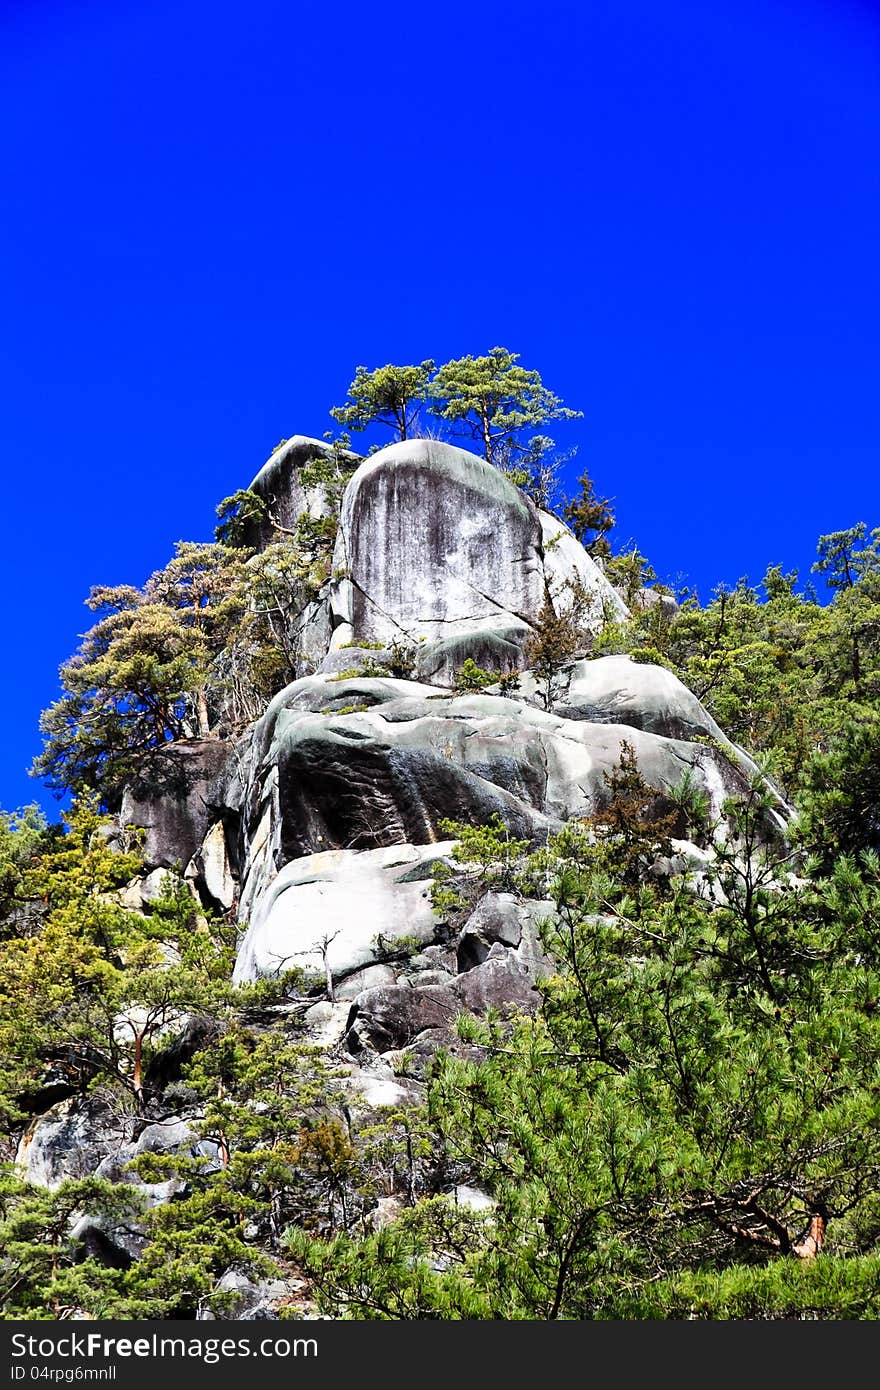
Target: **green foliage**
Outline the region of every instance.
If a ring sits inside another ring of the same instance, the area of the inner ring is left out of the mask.
[[[829,1256],[818,1261],[781,1260],[762,1266],[735,1267],[722,1271],[688,1272],[646,1287],[637,1297],[620,1296],[605,1314],[616,1319],[685,1319],[702,1318],[734,1320],[825,1319],[880,1319],[880,1254],[845,1258]]]
[[[330,414],[338,422],[354,430],[361,431],[374,422],[384,424],[392,428],[400,440],[406,439],[416,420],[422,403],[426,397],[429,378],[434,369],[434,361],[427,360],[417,365],[407,366],[386,365],[371,371],[362,366],[358,367],[353,381],[348,390],[348,404],[331,409]]]
[[[546,1319],[649,1316],[797,1316],[871,1315],[879,1222],[880,1134],[876,1101],[880,1056],[880,937],[878,861],[846,864],[841,881],[802,885],[790,877],[788,852],[766,832],[771,799],[757,783],[742,804],[727,807],[733,829],[717,839],[713,883],[681,880],[634,911],[632,893],[610,875],[599,839],[568,829],[550,886],[556,912],[544,935],[558,971],[543,983],[539,1015],[512,1023],[468,1021],[467,1037],[484,1050],[482,1062],[441,1059],[429,1092],[429,1114],[445,1163],[492,1194],[491,1215],[462,1225],[448,1202],[419,1203],[394,1226],[364,1241],[340,1235],[330,1245],[295,1237],[296,1253],[314,1281],[321,1309],[336,1316]],[[627,769],[614,798],[622,807],[633,793]],[[856,940],[851,933],[855,917],[865,924]]]
[[[409,639],[395,639],[390,644],[356,642],[347,645],[381,652],[381,660],[370,658],[362,659],[360,665],[347,668],[331,678],[337,680],[357,678],[382,678],[409,679],[413,677],[417,664],[417,645]]]
[[[408,640],[395,639],[385,649],[384,665],[392,677],[399,679],[409,679],[413,676],[417,662],[417,658],[415,644]]]
[[[527,665],[541,685],[541,695],[545,709],[550,709],[558,691],[560,677],[566,668],[577,655],[583,654],[587,644],[587,637],[578,610],[574,606],[557,610],[547,593],[540,614],[525,647],[525,658]]]
[[[467,657],[461,667],[455,671],[453,679],[453,688],[460,693],[476,692],[496,682],[498,673],[487,671],[477,665],[472,658]]]
[[[331,676],[328,679],[334,682],[339,682],[362,677],[366,674],[363,666],[356,666],[354,667],[347,667]],[[379,673],[386,676],[387,672],[383,667]]]
[[[4,923],[17,912],[23,911],[34,902],[34,892],[29,873],[40,851],[51,842],[52,834],[41,810],[34,804],[15,812],[0,812],[0,935],[4,934]]]
[[[317,1231],[331,1231],[348,1220],[345,1209],[357,1159],[345,1126],[332,1109],[340,1092],[335,1074],[317,1051],[277,1031],[260,1036],[238,1024],[230,1027],[214,1046],[199,1053],[189,1068],[180,1097],[198,1103],[203,1117],[195,1125],[205,1156],[145,1154],[133,1164],[140,1179],[150,1182],[178,1181],[184,1194],[175,1202],[154,1208],[145,1217],[146,1250],[131,1277],[122,1317],[193,1316],[198,1309],[223,1310],[219,1279],[229,1267],[256,1278],[279,1275],[280,1237],[287,1223],[304,1221]]]
[[[588,472],[583,472],[578,480],[579,493],[570,499],[566,499],[563,510],[563,517],[577,538],[592,555],[606,556],[610,554],[610,546],[607,537],[615,524],[615,515],[610,499],[600,498],[596,492],[594,483]]]
[[[641,589],[651,586],[658,577],[647,558],[640,553],[636,546],[629,550],[606,558],[604,567],[606,576],[611,584],[619,591],[628,607],[632,608],[635,604]]]
[[[84,1092],[98,1081],[113,1088],[130,1104],[141,1107],[147,1099],[145,1078],[151,1055],[179,1032],[187,1015],[220,1019],[234,1007],[284,992],[289,982],[234,989],[230,982],[236,932],[224,923],[205,919],[188,886],[174,874],[167,875],[164,894],[152,904],[149,917],[124,909],[119,902],[120,889],[143,868],[139,850],[115,847],[107,836],[111,826],[93,798],[80,798],[65,817],[68,831],[35,860],[28,870],[28,891],[45,903],[39,930],[10,936],[0,944],[0,1050],[6,1062],[0,1081],[0,1120],[14,1126],[29,1095],[38,1091],[48,1067],[65,1077],[73,1089]]]
[[[520,439],[525,430],[539,427],[549,420],[578,418],[582,413],[563,406],[560,399],[544,386],[539,373],[518,366],[519,355],[499,347],[481,357],[468,356],[448,362],[439,367],[428,388],[433,411],[440,419],[462,428],[481,444],[487,461],[506,464],[516,453],[529,449]]]
[[[590,823],[602,847],[601,863],[604,870],[619,887],[636,890],[644,881],[658,857],[671,855],[670,836],[674,831],[678,817],[669,800],[646,782],[639,768],[634,748],[625,739],[621,744],[619,764],[604,776],[608,804],[592,817]]]
[[[823,856],[826,865],[841,854],[852,854],[864,850],[880,851],[880,718],[867,723],[848,722],[831,740],[828,751],[814,754],[806,766],[801,794],[799,830],[802,840],[810,850]]]
[[[839,743],[850,724],[870,725],[877,716],[880,699],[880,579],[875,538],[865,543],[866,528],[861,525],[820,539],[818,569],[828,577],[834,600],[822,605],[813,590],[797,591],[797,574],[771,565],[757,588],[743,578],[731,589],[720,585],[705,608],[691,595],[672,613],[663,605],[635,606],[630,621],[608,620],[595,645],[595,653],[624,652],[669,666],[701,700],[732,739],[753,753],[774,753],[779,778],[791,797],[797,798],[805,784],[822,774],[812,770],[814,755],[820,759]],[[605,571],[631,604],[652,574],[636,551],[607,561]]]
[[[497,683],[499,687],[500,694],[505,697],[510,697],[514,695],[519,691],[521,683],[520,678],[520,672],[515,669],[507,671],[495,673]]]
[[[76,1218],[84,1211],[111,1224],[128,1222],[137,1216],[141,1203],[135,1190],[93,1178],[65,1181],[55,1190],[31,1187],[9,1172],[0,1171],[0,1320],[43,1319],[61,1320],[86,1310],[93,1317],[107,1316],[124,1283],[124,1274],[92,1257],[84,1258],[82,1247],[71,1235]]]
[[[529,846],[529,841],[514,838],[502,817],[496,812],[486,824],[476,826],[451,820],[442,820],[438,826],[442,834],[457,841],[451,855],[455,862],[473,868],[483,889],[494,887],[509,891],[514,885],[514,876],[519,863]]]
[[[867,541],[867,529],[864,522],[859,522],[854,527],[821,537],[818,546],[818,558],[812,567],[814,572],[822,574],[829,587],[835,590],[853,589],[857,583],[880,578],[880,529],[875,529]]]
[[[407,960],[419,952],[424,943],[419,937],[408,934],[386,937],[381,931],[373,940],[372,945],[379,960],[386,962],[401,960]]]
[[[668,790],[668,799],[681,821],[686,837],[693,841],[700,841],[704,839],[711,828],[709,795],[697,785],[693,768],[689,767],[684,770],[675,786]]]
[[[215,530],[215,538],[218,543],[232,547],[249,547],[253,533],[271,522],[268,505],[264,498],[250,489],[240,489],[221,501],[216,508],[218,524]]]
[[[202,545],[180,542],[171,563],[153,575],[141,591],[129,586],[93,588],[87,605],[102,616],[84,637],[78,652],[61,667],[62,698],[44,714],[40,724],[46,740],[44,752],[35,760],[33,771],[59,790],[99,789],[108,805],[118,799],[121,786],[152,752],[171,740],[209,733],[217,695],[211,677],[213,662],[224,647],[227,632],[241,619],[244,603],[241,592],[242,564],[239,554],[220,545]]]

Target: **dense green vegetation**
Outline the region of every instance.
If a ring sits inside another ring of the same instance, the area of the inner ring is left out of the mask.
[[[535,856],[493,830],[462,831],[462,857],[472,878],[550,895],[557,910],[543,937],[557,970],[542,986],[539,1014],[516,1022],[460,1020],[459,1034],[483,1053],[478,1062],[447,1057],[436,1068],[427,1106],[437,1145],[462,1178],[493,1195],[491,1213],[462,1212],[442,1199],[418,1203],[389,1230],[362,1241],[343,1234],[327,1244],[293,1233],[291,1243],[319,1286],[322,1306],[336,1315],[363,1317],[531,1318],[827,1314],[840,1287],[839,1315],[877,1316],[876,1249],[880,1228],[880,953],[880,860],[872,850],[838,862],[828,877],[793,878],[789,846],[766,836],[766,792],[757,784],[741,803],[729,806],[734,839],[703,823],[699,836],[716,847],[706,873],[653,880],[644,867],[667,851],[669,826],[645,817],[652,793],[624,759],[611,809],[590,828],[574,824]]]
[[[62,672],[62,698],[42,717],[46,743],[34,771],[76,798],[62,825],[51,827],[34,807],[0,817],[0,1317],[188,1317],[232,1307],[224,1274],[283,1279],[302,1290],[286,1309],[360,1318],[878,1317],[880,1241],[880,534],[862,524],[819,538],[815,587],[771,564],[760,583],[672,596],[637,549],[613,550],[614,511],[585,472],[574,499],[558,495],[551,440],[533,430],[572,413],[504,348],[482,357],[358,371],[335,420],[353,431],[384,423],[402,440],[424,430],[423,415],[478,440],[485,455],[542,505],[553,505],[588,547],[631,610],[588,633],[578,603],[559,614],[549,596],[525,653],[546,709],[573,658],[621,653],[672,669],[784,793],[795,813],[785,830],[770,812],[778,802],[760,777],[715,820],[687,776],[662,800],[646,785],[628,745],[607,781],[607,807],[538,846],[510,837],[501,822],[443,827],[458,847],[434,877],[437,918],[454,924],[490,890],[546,904],[537,948],[547,963],[536,1014],[461,1018],[456,1036],[424,1071],[424,1105],[354,1115],[335,1059],[306,1041],[302,1019],[327,985],[295,972],[260,986],[232,987],[235,924],[205,910],[179,874],[169,872],[157,897],[133,910],[125,887],[144,870],[138,837],[113,823],[124,785],[168,742],[239,734],[303,667],[302,615],[331,578],[341,493],[358,461],[345,434],[301,473],[312,505],[288,527],[267,498],[246,490],[220,503],[216,541],[184,544],[144,585],[94,589],[88,601],[98,619]],[[126,1182],[74,1176],[52,1191],[26,1185],[10,1162],[31,1117],[63,1097],[99,1102],[129,1135],[158,1118],[184,1114],[200,1147],[138,1156]],[[70,1235],[81,1214],[137,1232],[140,1258],[104,1260]],[[353,669],[362,674],[412,675],[413,645],[400,643]],[[466,658],[452,684],[463,695],[499,680]],[[175,1199],[150,1206],[133,1181],[170,1184]],[[451,1196],[463,1184],[484,1193],[490,1204],[474,1210]],[[396,1203],[387,1226],[373,1218],[380,1197]],[[517,672],[506,673],[501,692],[516,692]]]
[[[812,584],[798,591],[798,576],[773,564],[757,587],[744,578],[733,589],[719,588],[705,607],[691,594],[676,608],[639,597],[646,562],[637,553],[612,559],[607,569],[616,583],[625,563],[639,571],[627,594],[636,609],[631,621],[608,625],[597,641],[595,653],[630,652],[636,659],[668,665],[694,692],[730,737],[753,753],[771,754],[776,774],[791,796],[813,799],[831,779],[864,778],[861,813],[869,815],[871,752],[880,704],[880,529],[868,535],[864,524],[820,538],[815,570],[832,590],[832,601],[823,603]],[[837,831],[840,848],[852,847],[849,841]],[[880,845],[875,833],[870,843]]]

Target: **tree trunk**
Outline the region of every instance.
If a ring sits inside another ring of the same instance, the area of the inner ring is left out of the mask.
[[[824,1214],[820,1212],[814,1212],[810,1217],[806,1230],[800,1238],[792,1244],[792,1253],[802,1259],[809,1260],[813,1259],[821,1252],[825,1238],[826,1219]]]
[[[210,724],[206,693],[204,687],[200,686],[197,691],[196,697],[199,735],[204,738],[210,736]]]
[[[492,446],[488,412],[488,408],[484,401],[480,407],[482,432],[485,454],[487,462],[492,463]]]
[[[144,1098],[142,1069],[143,1063],[143,1032],[135,1032],[134,1041],[133,1085],[139,1109],[143,1107]]]

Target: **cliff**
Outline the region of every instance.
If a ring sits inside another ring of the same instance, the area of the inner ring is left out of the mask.
[[[689,690],[667,669],[619,655],[589,656],[590,639],[629,610],[600,568],[558,518],[541,511],[496,468],[452,445],[423,440],[394,444],[359,463],[344,491],[330,578],[296,619],[301,675],[273,698],[259,720],[234,737],[170,742],[124,793],[119,824],[144,831],[145,873],[126,888],[125,903],[148,913],[165,871],[179,865],[203,909],[233,916],[240,925],[234,980],[243,984],[297,970],[314,983],[302,1006],[305,1033],[345,1075],[349,1109],[358,1115],[418,1101],[427,1067],[439,1048],[453,1046],[456,1015],[536,1009],[536,984],[552,970],[540,929],[554,905],[539,894],[526,901],[502,885],[445,908],[431,887],[455,866],[453,824],[492,825],[532,849],[603,810],[625,750],[633,750],[640,776],[667,817],[683,778],[714,820],[723,822],[725,798],[745,792],[756,770]],[[70,1096],[34,1122],[20,1148],[19,1166],[32,1182],[49,1186],[91,1174],[131,1183],[125,1165],[146,1152],[191,1153],[217,1165],[218,1147],[197,1138],[190,1115],[164,1107],[160,1125],[143,1115],[120,1116],[99,1099]],[[251,485],[268,506],[273,523],[253,524],[250,540],[258,549],[302,514],[322,515],[322,495],[301,476],[327,446],[297,436],[280,448]],[[548,614],[572,619],[582,651],[540,675],[527,668]],[[144,1243],[135,1226],[114,1227],[85,1215],[79,1233],[92,1251],[122,1262],[137,1260]],[[688,840],[684,823],[674,827],[667,873],[702,867],[707,852]],[[203,1043],[190,1020],[171,1049],[170,1077]],[[274,1294],[248,1286],[233,1308],[271,1316]],[[174,1197],[174,1183],[139,1183],[150,1206]],[[476,667],[482,674],[467,687],[460,674]]]

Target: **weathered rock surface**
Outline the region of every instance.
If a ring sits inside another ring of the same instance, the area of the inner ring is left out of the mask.
[[[93,1176],[133,1188],[135,1207],[130,1216],[113,1220],[84,1213],[73,1222],[71,1238],[102,1261],[122,1268],[140,1255],[145,1244],[139,1213],[171,1200],[183,1190],[184,1184],[175,1179],[152,1183],[141,1180],[128,1166],[144,1154],[182,1154],[219,1164],[217,1144],[199,1138],[187,1118],[166,1115],[161,1121],[149,1123],[129,1112],[120,1111],[99,1095],[72,1098],[52,1108],[32,1123],[19,1145],[15,1166],[23,1180],[54,1191],[65,1181]]]
[[[295,967],[323,977],[326,963],[336,982],[381,962],[402,938],[421,945],[433,941],[439,928],[429,897],[430,866],[451,849],[450,843],[449,844],[401,845],[358,853],[350,849],[328,851],[293,860],[284,866],[260,896],[238,953],[234,979],[241,981],[276,975]]]
[[[175,742],[156,753],[141,777],[125,789],[119,819],[123,826],[141,827],[145,830],[144,855],[148,868],[186,865],[199,848],[213,823],[220,818],[228,802],[227,791],[231,773],[229,744],[217,739],[193,740]]]
[[[248,825],[253,827],[243,895],[243,915],[252,915],[280,866],[327,849],[368,849],[397,844],[424,844],[441,839],[443,820],[485,822],[497,813],[515,836],[540,842],[566,818],[592,815],[607,799],[606,775],[618,764],[624,740],[634,748],[645,780],[660,792],[673,788],[688,768],[716,814],[726,796],[745,787],[742,759],[722,735],[712,744],[670,737],[636,723],[710,733],[718,727],[673,676],[616,657],[578,664],[572,690],[550,714],[523,700],[484,694],[456,696],[414,682],[311,677],[296,682],[275,699],[254,734],[255,770],[248,801]],[[650,677],[641,704],[622,682],[621,672]],[[620,722],[607,722],[614,712],[613,690],[621,688]],[[609,678],[595,682],[592,669],[610,665]],[[589,707],[606,717],[599,723],[581,717]]]
[[[188,740],[163,749],[124,797],[121,821],[145,829],[147,873],[126,891],[128,906],[149,913],[167,868],[180,866],[205,909],[237,915],[243,925],[234,978],[243,983],[298,967],[314,980],[313,999],[274,1005],[259,1026],[285,1025],[304,1007],[304,1039],[332,1051],[342,1071],[347,1119],[416,1100],[438,1047],[478,1060],[479,1046],[454,1037],[459,1013],[536,1009],[539,982],[553,967],[543,950],[541,928],[554,906],[493,890],[445,922],[430,906],[432,868],[452,855],[446,820],[482,823],[497,815],[515,837],[539,844],[571,818],[589,817],[608,802],[607,779],[628,742],[647,783],[663,796],[689,772],[717,817],[726,797],[744,789],[755,767],[729,740],[694,695],[668,671],[620,656],[573,662],[547,692],[524,667],[525,650],[548,593],[559,612],[573,609],[586,632],[629,613],[622,598],[562,521],[537,509],[506,477],[475,456],[446,444],[420,440],[393,445],[359,464],[344,497],[331,579],[296,621],[299,678],[276,696],[257,724],[233,740]],[[217,1163],[216,1146],[199,1140],[186,1114],[148,1125],[97,1098],[65,1098],[32,1123],[19,1149],[18,1167],[33,1182],[48,1186],[91,1173],[134,1186],[146,1206],[175,1199],[181,1183],[141,1183],[126,1167],[143,1152],[186,1153]],[[252,484],[280,525],[292,530],[303,511],[316,518],[327,511],[323,487],[305,471],[329,453],[326,443],[297,436],[277,449]],[[146,1095],[179,1109],[172,1087],[197,1049],[211,1044],[213,1023],[192,1016],[179,1036],[150,1059]],[[85,1249],[120,1265],[138,1257],[144,1240],[136,1220],[110,1226],[85,1215],[75,1231]],[[219,1281],[235,1317],[275,1317],[287,1286],[256,1284],[234,1267]],[[455,696],[450,688],[468,657],[486,671],[522,672],[516,697],[496,691]],[[706,851],[676,841],[659,874],[706,870]],[[249,543],[262,548],[278,534],[268,525],[254,525]],[[459,1203],[482,1210],[491,1199],[460,1187]],[[668,601],[650,591],[636,605]]]
[[[337,632],[321,670],[341,669],[334,659],[342,643],[408,641],[416,644],[418,678],[448,687],[468,657],[484,670],[507,672],[522,668],[524,648],[548,591],[563,612],[576,602],[570,583],[579,584],[580,618],[587,629],[598,631],[604,618],[627,616],[623,602],[564,522],[537,509],[504,475],[473,454],[444,443],[422,440],[391,445],[360,465],[346,490],[334,562],[337,579],[332,587],[328,608]]]
[[[332,457],[332,450],[325,441],[295,434],[278,446],[250,484],[250,490],[256,493],[268,504],[272,517],[277,524],[289,530],[295,530],[298,518],[304,512],[316,518],[327,514],[327,504],[321,484],[306,486],[302,477],[303,469],[319,460]],[[254,524],[244,538],[249,547],[259,548],[266,545],[278,534],[269,522],[263,525]],[[353,463],[358,455],[350,454]]]
[[[254,1280],[240,1270],[230,1269],[218,1280],[215,1292],[219,1297],[217,1305],[220,1312],[216,1313],[207,1308],[202,1308],[197,1315],[197,1321],[215,1321],[218,1317],[243,1321],[273,1321],[279,1319],[281,1307],[289,1304],[297,1292],[304,1285],[304,1280]]]
[[[716,722],[700,703],[696,696],[668,669],[656,665],[637,662],[627,655],[617,655],[591,660],[580,660],[569,669],[565,693],[553,705],[554,712],[566,718],[598,723],[622,724],[671,738],[688,740],[698,736],[709,737],[728,748],[733,747]]]
[[[551,901],[522,901],[511,893],[490,892],[483,897],[459,933],[456,946],[456,955],[459,972],[468,971],[488,958],[497,943],[514,951],[518,960],[529,972],[532,979],[537,980],[551,971],[551,964],[541,944],[540,923],[553,916],[554,906]]]
[[[578,615],[581,622],[596,632],[605,619],[618,620],[628,617],[629,611],[626,605],[599,567],[565,524],[551,513],[540,511],[539,515],[541,524],[545,579],[557,612],[567,612],[576,606],[579,593],[587,598],[590,611],[579,610]]]
[[[366,1048],[382,1053],[408,1046],[420,1034],[432,1029],[443,1035],[450,1031],[457,1016],[466,1012],[482,1015],[490,1008],[535,1009],[538,1001],[531,973],[515,954],[498,943],[482,963],[446,984],[418,988],[402,985],[365,991],[353,1001],[347,1033],[347,1046],[356,1055]]]
[[[129,1142],[131,1134],[131,1116],[118,1114],[100,1095],[83,1100],[78,1097],[67,1099],[52,1107],[31,1124],[21,1140],[16,1157],[16,1168],[25,1181],[54,1190],[66,1179],[81,1179],[94,1173],[108,1156],[120,1150]]]
[[[437,638],[447,635],[448,625],[477,626],[486,620],[517,615],[527,622],[538,615],[544,597],[540,523],[536,509],[497,469],[466,451],[436,441],[420,440],[395,443],[361,464],[345,491],[334,568],[346,571],[350,587],[340,598],[340,614],[353,628],[355,638],[388,641],[401,636]]]
[[[418,645],[416,670],[420,680],[447,687],[453,686],[457,674],[469,658],[484,671],[506,674],[521,669],[524,663],[524,648],[534,629],[519,617],[499,615],[495,618],[487,618],[476,628],[461,631]]]
[[[224,824],[218,820],[208,831],[200,847],[187,866],[184,877],[193,884],[204,905],[218,912],[229,911],[235,904],[237,893],[237,882],[234,874]]]
[[[128,1166],[144,1154],[180,1155],[204,1161],[203,1171],[212,1171],[220,1167],[219,1146],[212,1141],[200,1139],[188,1120],[177,1116],[168,1116],[142,1127],[136,1139],[111,1151],[97,1168],[95,1177],[132,1187],[136,1192],[142,1212],[175,1199],[185,1191],[186,1184],[176,1177],[157,1182],[148,1182],[141,1179]],[[138,1258],[146,1244],[143,1229],[136,1215],[121,1222],[85,1214],[75,1226],[73,1236],[106,1259],[115,1257],[120,1264]]]

